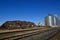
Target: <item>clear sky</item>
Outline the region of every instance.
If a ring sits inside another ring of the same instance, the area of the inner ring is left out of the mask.
[[[44,17],[48,15],[48,13],[52,14],[56,14],[54,13],[58,14],[59,18],[60,16],[60,1],[58,0],[0,0],[0,25],[7,21],[12,20],[20,20],[29,21],[33,22],[37,24],[38,22],[42,22],[40,23],[44,24]]]

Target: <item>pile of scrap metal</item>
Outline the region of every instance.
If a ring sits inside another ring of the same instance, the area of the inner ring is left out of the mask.
[[[36,27],[35,23],[26,21],[21,21],[18,20],[14,21],[7,21],[0,27],[3,29],[22,29],[29,28]]]

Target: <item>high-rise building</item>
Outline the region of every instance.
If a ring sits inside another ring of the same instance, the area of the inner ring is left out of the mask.
[[[56,14],[54,15],[50,15],[49,13],[49,15],[45,17],[45,25],[52,26],[53,27],[58,25],[58,18]]]

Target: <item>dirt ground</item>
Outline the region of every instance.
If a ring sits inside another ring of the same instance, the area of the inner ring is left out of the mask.
[[[60,31],[59,33],[52,37],[50,37],[52,38],[48,40],[60,40]]]

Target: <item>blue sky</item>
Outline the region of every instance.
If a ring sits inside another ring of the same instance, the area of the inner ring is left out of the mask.
[[[60,16],[60,1],[58,0],[0,0],[0,25],[7,21],[14,20],[20,20],[29,21],[33,22],[37,24],[38,22],[42,22],[40,23],[44,24],[44,17],[48,15],[48,13],[52,14],[56,14],[54,13],[58,14],[59,18]]]

